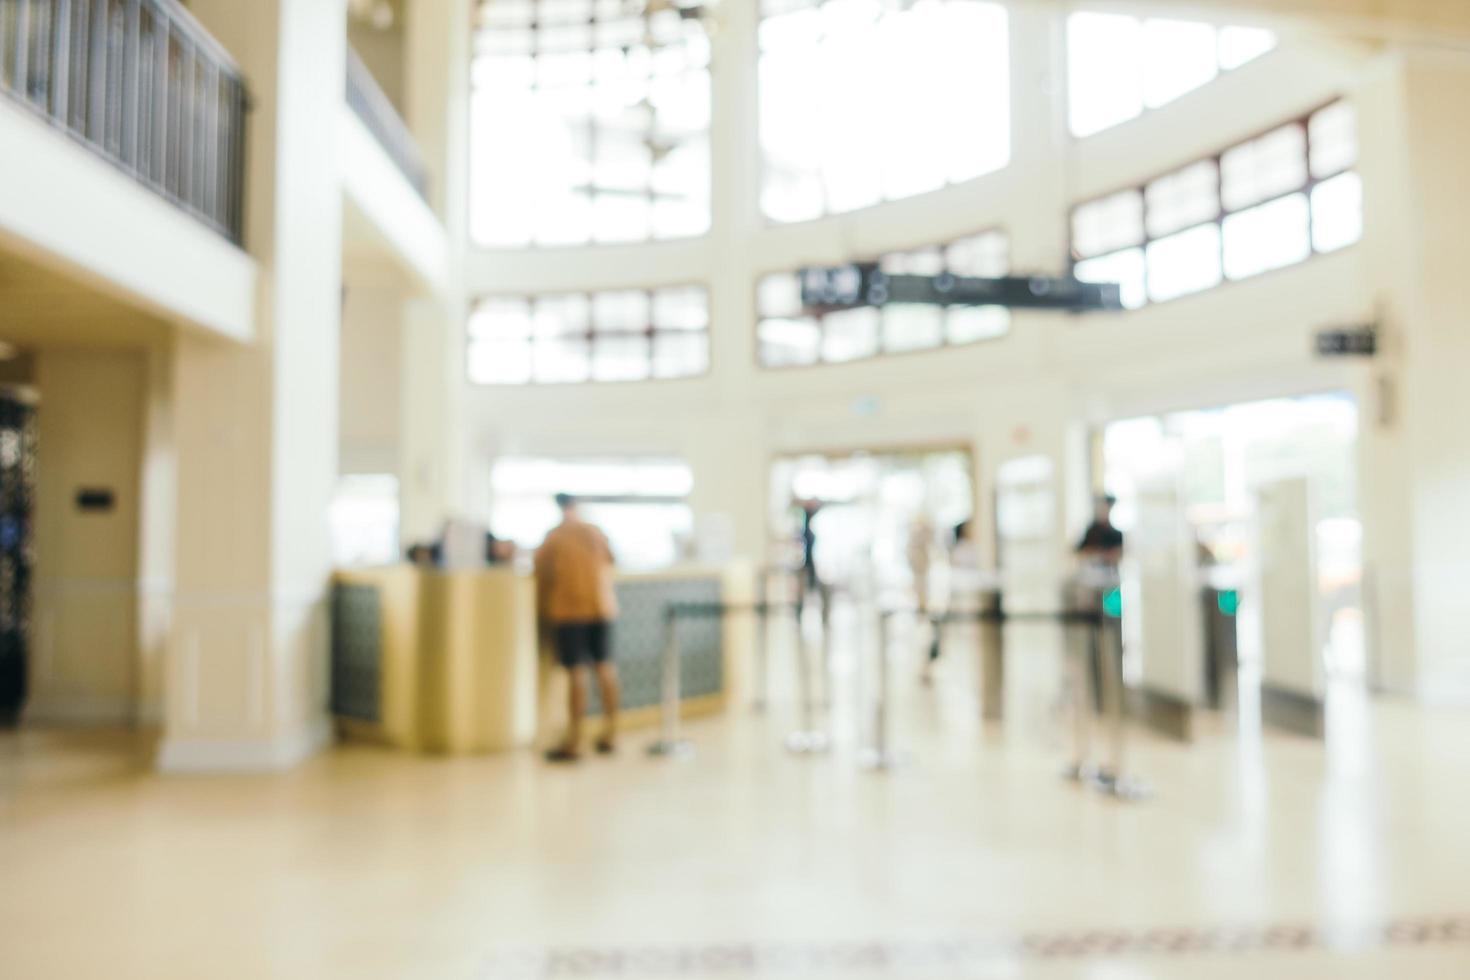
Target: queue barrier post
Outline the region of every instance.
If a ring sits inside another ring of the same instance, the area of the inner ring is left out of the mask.
[[[1097,790],[1113,797],[1126,800],[1140,800],[1152,795],[1147,784],[1129,773],[1127,757],[1126,688],[1122,672],[1122,652],[1121,631],[1117,620],[1100,613],[1097,624],[1097,646],[1100,662],[1103,708],[1107,726],[1108,760],[1094,772],[1092,783]]]
[[[804,604],[798,610],[795,617],[797,686],[800,717],[798,729],[790,733],[785,740],[786,749],[794,754],[818,754],[827,752],[831,747],[830,734],[818,725],[817,695],[812,676],[812,651],[802,628]],[[828,632],[824,623],[823,628],[821,658],[825,667],[827,636]],[[823,614],[825,620],[825,604]]]
[[[662,662],[661,729],[660,737],[649,746],[648,754],[656,758],[688,758],[694,755],[694,745],[680,736],[681,659],[678,635],[678,615],[674,606],[666,609],[664,622],[665,638]]]
[[[880,771],[893,768],[899,761],[898,754],[891,746],[891,709],[890,684],[891,666],[889,662],[889,629],[893,612],[884,610],[878,613],[877,654],[878,681],[873,723],[874,743],[861,754],[860,761],[865,768]]]
[[[1004,713],[1005,668],[1003,627],[1005,618],[1002,592],[998,589],[982,593],[979,611],[977,635],[980,657],[981,715],[984,721],[1001,721]]]

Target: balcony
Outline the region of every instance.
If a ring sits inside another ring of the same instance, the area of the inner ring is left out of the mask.
[[[245,118],[250,104],[240,72],[227,54],[176,0],[0,0],[0,94],[17,102],[237,245],[242,244]]]
[[[428,201],[428,171],[418,146],[396,109],[358,56],[349,48],[347,54],[346,87],[346,101],[353,113],[377,142],[403,176],[424,201]]]

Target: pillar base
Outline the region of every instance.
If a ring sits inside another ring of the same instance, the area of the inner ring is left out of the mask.
[[[332,727],[329,719],[324,716],[292,735],[271,739],[165,739],[161,745],[154,764],[159,772],[189,774],[276,772],[292,768],[332,742]]]

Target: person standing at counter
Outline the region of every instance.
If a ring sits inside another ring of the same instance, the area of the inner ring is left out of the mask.
[[[575,498],[559,493],[555,500],[562,513],[562,522],[550,531],[535,556],[535,575],[539,611],[544,625],[550,628],[558,661],[569,673],[569,722],[565,741],[545,754],[549,762],[575,762],[580,756],[583,719],[586,711],[589,667],[596,672],[606,726],[594,745],[600,754],[614,751],[620,690],[618,674],[610,655],[610,631],[618,611],[612,583],[613,556],[605,533],[580,517]]]

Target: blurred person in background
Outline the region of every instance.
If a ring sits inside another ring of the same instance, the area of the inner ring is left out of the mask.
[[[598,753],[609,754],[615,749],[620,690],[618,673],[610,652],[611,628],[618,612],[612,581],[613,557],[607,537],[600,529],[580,518],[575,498],[559,493],[556,499],[563,521],[550,531],[536,553],[534,567],[539,611],[543,627],[549,629],[558,661],[569,674],[569,726],[563,742],[545,754],[549,762],[576,762],[580,756],[583,720],[587,706],[589,669],[596,672],[604,718],[604,730],[594,743]]]
[[[1099,495],[1094,501],[1094,516],[1076,550],[1080,558],[1087,563],[1116,570],[1121,560],[1124,546],[1124,534],[1112,524],[1112,513],[1117,499],[1110,495]]]

